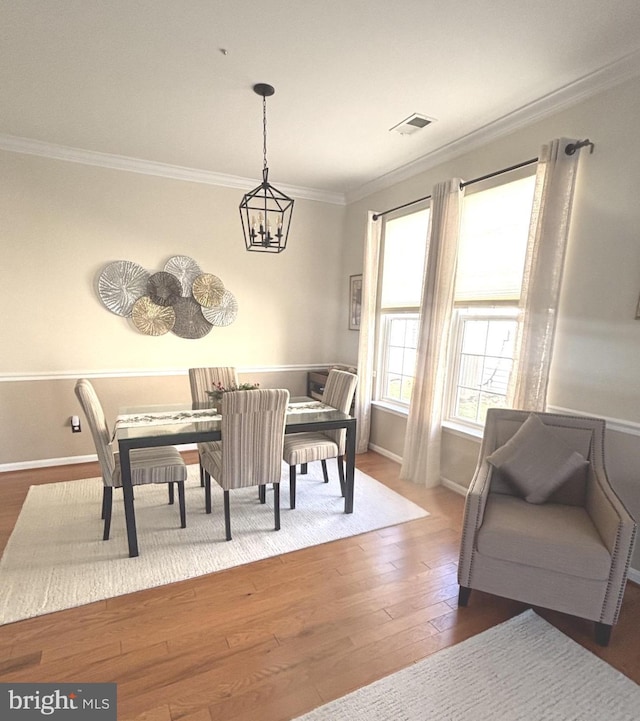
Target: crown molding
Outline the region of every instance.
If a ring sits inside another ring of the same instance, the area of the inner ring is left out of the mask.
[[[69,162],[190,182],[200,183],[246,191],[257,186],[261,181],[254,179],[224,174],[198,169],[168,164],[131,157],[86,150],[13,135],[0,134],[0,150],[49,158]],[[279,189],[295,198],[341,205],[346,205],[345,194],[289,185],[279,185]]]
[[[539,120],[559,112],[601,92],[633,78],[640,74],[640,51],[635,51],[615,61],[501,117],[459,138],[352,191],[347,192],[346,197],[347,204],[353,203],[377,192],[381,191],[477,148]]]

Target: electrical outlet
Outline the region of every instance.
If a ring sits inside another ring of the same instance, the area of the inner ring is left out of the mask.
[[[79,416],[75,415],[73,415],[70,420],[71,430],[72,428],[72,433],[77,433],[81,432],[81,425]]]

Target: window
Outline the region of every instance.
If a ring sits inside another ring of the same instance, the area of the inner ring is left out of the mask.
[[[408,407],[414,382],[420,307],[423,279],[429,210],[425,209],[386,220],[384,227],[380,285],[380,304],[378,316],[377,371],[377,384],[376,399],[400,407]]]
[[[488,407],[506,407],[507,391],[512,365],[518,319],[518,308],[535,181],[532,175],[466,196],[463,202],[455,293],[455,305],[452,322],[448,404],[445,414],[449,420],[474,426],[483,426]]]

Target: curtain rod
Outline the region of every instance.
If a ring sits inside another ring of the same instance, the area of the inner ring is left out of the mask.
[[[461,189],[473,184],[519,169],[538,162],[538,158],[536,157],[519,163],[467,181],[460,184]],[[427,200],[431,199],[432,195],[427,195],[373,215],[372,218],[375,221],[387,214],[421,202]],[[566,155],[572,155],[578,150],[586,146],[590,146],[590,153],[593,153],[594,145],[589,139],[568,144],[565,149]]]

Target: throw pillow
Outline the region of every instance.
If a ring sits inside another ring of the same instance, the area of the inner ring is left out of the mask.
[[[581,472],[585,475],[588,463],[582,455],[569,447],[550,427],[545,425],[536,414],[531,414],[511,439],[487,457],[487,461],[501,472],[526,501],[536,504],[544,503],[548,497],[576,473]]]

